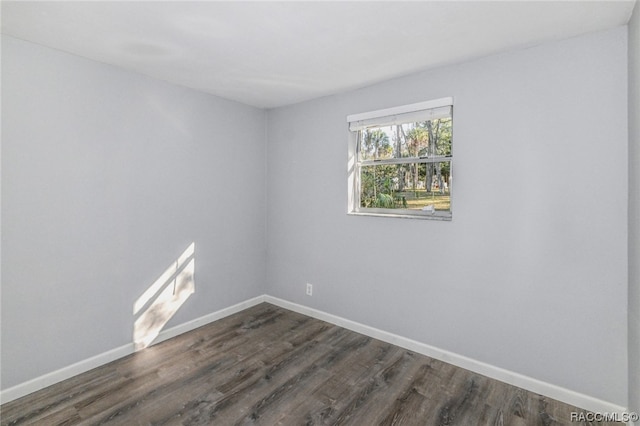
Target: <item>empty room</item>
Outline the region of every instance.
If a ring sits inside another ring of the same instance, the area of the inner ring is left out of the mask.
[[[1,151],[0,424],[335,425],[503,425],[640,424],[640,7],[636,1],[385,1],[377,2],[1,1]]]

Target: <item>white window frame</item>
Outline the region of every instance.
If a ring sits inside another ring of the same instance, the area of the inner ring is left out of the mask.
[[[347,120],[349,128],[348,197],[348,214],[357,215],[442,220],[452,221],[453,201],[451,194],[449,212],[437,211],[425,211],[405,209],[371,208],[360,207],[360,178],[362,168],[366,166],[378,166],[388,164],[422,164],[442,162],[449,162],[453,174],[453,155],[441,156],[410,157],[370,160],[361,160],[360,155],[360,143],[358,139],[359,131],[371,127],[380,127],[447,117],[453,118],[453,96],[434,100],[361,113],[348,115]]]

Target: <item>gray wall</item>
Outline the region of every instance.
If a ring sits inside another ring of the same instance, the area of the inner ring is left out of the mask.
[[[133,303],[190,244],[195,241],[195,291],[166,327],[176,325],[264,293],[265,257],[265,135],[265,111],[210,96],[29,43],[2,36],[2,389],[6,388],[117,347],[132,342]]]
[[[268,113],[267,293],[621,405],[627,404],[627,146],[627,28],[620,28],[417,74],[359,90],[273,110]],[[454,151],[453,222],[446,222],[347,216],[347,115],[447,96],[454,96]],[[313,297],[305,296],[305,282],[315,284]]]
[[[629,307],[629,378],[629,407],[631,412],[640,412],[640,121],[640,6],[636,3],[633,14],[629,24],[629,106],[629,248],[629,291],[628,295]]]

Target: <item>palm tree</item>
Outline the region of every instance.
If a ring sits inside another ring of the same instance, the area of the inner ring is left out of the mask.
[[[391,148],[388,135],[380,129],[376,129],[372,130],[366,130],[363,139],[363,147],[367,157],[373,156],[374,160],[380,159],[381,156],[388,157],[391,151]],[[370,192],[375,203],[378,198],[378,180],[376,174],[377,167],[372,167],[372,176],[368,179],[363,179],[363,184],[369,184],[374,186],[370,189],[373,191],[366,191],[363,185],[363,187],[363,193]]]
[[[366,131],[364,141],[364,146],[367,152],[373,154],[373,159],[379,159],[381,153],[387,155],[390,150],[389,138],[387,134],[383,131],[379,129],[369,131],[369,130]]]
[[[406,133],[407,147],[409,151],[409,156],[414,157],[419,157],[425,155],[425,151],[428,149],[429,137],[427,130],[421,127],[414,127]],[[417,164],[414,163],[410,165],[410,171],[414,193],[417,189],[417,186],[419,175]],[[416,197],[417,193],[415,193]]]

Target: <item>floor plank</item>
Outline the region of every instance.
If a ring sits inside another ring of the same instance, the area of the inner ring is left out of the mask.
[[[490,425],[501,426],[586,424],[571,421],[571,412],[584,412],[577,408],[318,320],[264,303],[161,343],[1,406],[0,425],[7,425],[340,425]]]

